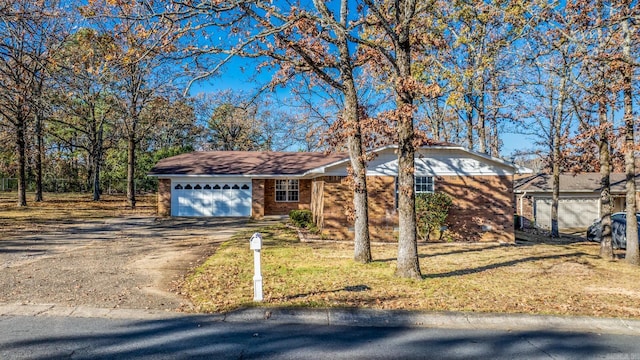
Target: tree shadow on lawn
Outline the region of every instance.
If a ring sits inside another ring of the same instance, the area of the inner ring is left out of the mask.
[[[427,258],[450,255],[461,254],[475,252],[480,252],[494,249],[498,248],[502,248],[506,246],[514,246],[510,244],[495,244],[497,245],[485,246],[487,247],[481,246],[476,247],[478,248],[470,248],[458,249],[450,251],[438,253],[422,254],[418,254],[418,257],[422,259]],[[373,262],[387,262],[396,261],[398,258],[388,258],[384,259],[374,259]]]
[[[594,259],[599,257],[583,252],[572,252],[574,253],[542,256],[534,256],[502,262],[494,263],[473,268],[463,269],[443,273],[433,274],[427,274],[422,276],[423,279],[444,278],[478,273],[494,269],[512,266],[522,263],[544,260],[561,259],[565,259],[585,257],[593,258]],[[435,254],[422,254],[418,256],[421,258],[425,258],[458,254],[473,252],[479,252],[479,251],[502,247],[504,245],[497,245],[489,248],[484,248],[460,250],[445,253]],[[386,262],[395,261],[397,258],[389,258],[387,259],[383,259],[373,260],[373,262]]]
[[[450,277],[473,274],[483,272],[489,270],[505,267],[513,266],[521,263],[538,261],[542,260],[561,259],[578,258],[586,256],[592,257],[592,255],[581,252],[576,252],[569,254],[563,254],[543,256],[534,256],[503,262],[490,264],[474,268],[462,269],[443,273],[422,275],[423,279],[443,278]]]
[[[372,289],[368,285],[362,284],[357,285],[347,286],[339,289],[327,290],[297,294],[296,295],[286,296],[286,300],[291,300],[305,297],[313,295],[336,293],[345,291],[346,292],[362,292],[367,291]]]

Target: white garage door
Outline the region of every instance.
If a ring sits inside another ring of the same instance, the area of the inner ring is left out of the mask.
[[[560,229],[575,228],[588,228],[598,216],[599,212],[599,202],[597,198],[572,198],[570,199],[560,199],[558,206],[558,224]],[[541,199],[536,199],[535,203],[536,225],[542,228],[551,229],[551,204],[552,202],[550,198],[543,198]]]
[[[171,210],[172,216],[207,217],[221,217],[225,216],[244,217],[251,216],[251,207],[252,199],[250,182],[201,183],[189,182],[173,182],[171,198],[172,199]]]

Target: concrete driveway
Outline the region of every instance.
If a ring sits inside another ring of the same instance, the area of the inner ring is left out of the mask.
[[[240,230],[254,230],[274,221],[253,222],[247,219],[233,218],[210,218],[202,219],[183,218],[157,219],[151,216],[73,221],[40,226],[37,230],[22,231],[18,230],[0,235],[0,303],[41,304],[54,304],[68,306],[89,306],[103,308],[122,308],[168,310],[190,310],[191,303],[180,295],[177,286],[185,274],[215,252],[217,246]]]

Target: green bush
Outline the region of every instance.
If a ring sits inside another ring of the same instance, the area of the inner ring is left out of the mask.
[[[442,239],[444,232],[441,228],[446,225],[446,221],[452,202],[451,197],[444,193],[422,193],[420,194],[416,194],[416,199],[415,203],[416,209],[416,223],[418,236],[424,241],[428,241],[432,232],[439,231],[439,240]]]
[[[309,228],[314,226],[312,214],[311,210],[293,210],[289,212],[289,216],[294,225],[301,228]]]

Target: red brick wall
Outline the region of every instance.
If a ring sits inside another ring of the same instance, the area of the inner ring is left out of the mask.
[[[252,213],[251,217],[255,219],[262,219],[265,214],[265,179],[252,179]]]
[[[369,200],[369,219],[370,233],[372,241],[397,241],[398,214],[395,204],[395,177],[387,176],[371,176],[367,178],[367,184]]]
[[[317,225],[321,229],[324,225],[324,181],[321,177],[320,179],[314,179],[312,182],[311,201],[310,208],[312,212],[313,216],[313,220]]]
[[[315,181],[322,184],[324,201],[321,207],[322,211],[315,211],[314,216],[317,220],[316,222],[326,237],[342,239],[353,239],[353,223],[351,219],[353,212],[353,199],[352,190],[345,177],[326,177]],[[367,185],[369,201],[369,228],[372,241],[397,241],[397,214],[395,208],[395,178],[387,176],[367,177]]]
[[[157,200],[157,212],[158,216],[166,217],[171,215],[171,179],[159,179],[158,187]]]
[[[453,205],[450,210],[448,219],[449,227],[448,233],[457,241],[494,241],[515,242],[515,235],[513,225],[514,204],[513,193],[513,182],[511,176],[441,176],[434,179],[435,191],[447,193],[453,200]]]
[[[311,199],[311,185],[312,181],[304,179],[299,180],[299,202],[275,202],[275,180],[266,178],[264,186],[264,215],[288,215],[291,210],[306,209],[310,209]]]
[[[511,242],[515,241],[513,226],[513,215],[514,207],[511,177],[503,176],[444,176],[434,179],[436,191],[442,191],[453,197],[453,203],[448,219],[449,227],[447,235],[457,241],[500,241]],[[395,178],[388,176],[372,176],[367,178],[369,201],[369,222],[372,241],[397,241],[397,228],[398,220],[395,205]],[[319,211],[314,212],[325,235],[330,238],[353,239],[353,232],[348,230],[353,226],[348,220],[352,207],[351,189],[342,178],[324,178],[316,181],[322,181],[324,200],[322,215]]]
[[[318,211],[314,214],[318,219],[317,224],[323,230],[323,234],[330,238],[345,239],[353,239],[353,232],[349,229],[354,225],[348,221],[349,210],[353,208],[351,192],[350,187],[346,181],[346,177],[326,177],[316,180],[322,183],[324,201]]]

